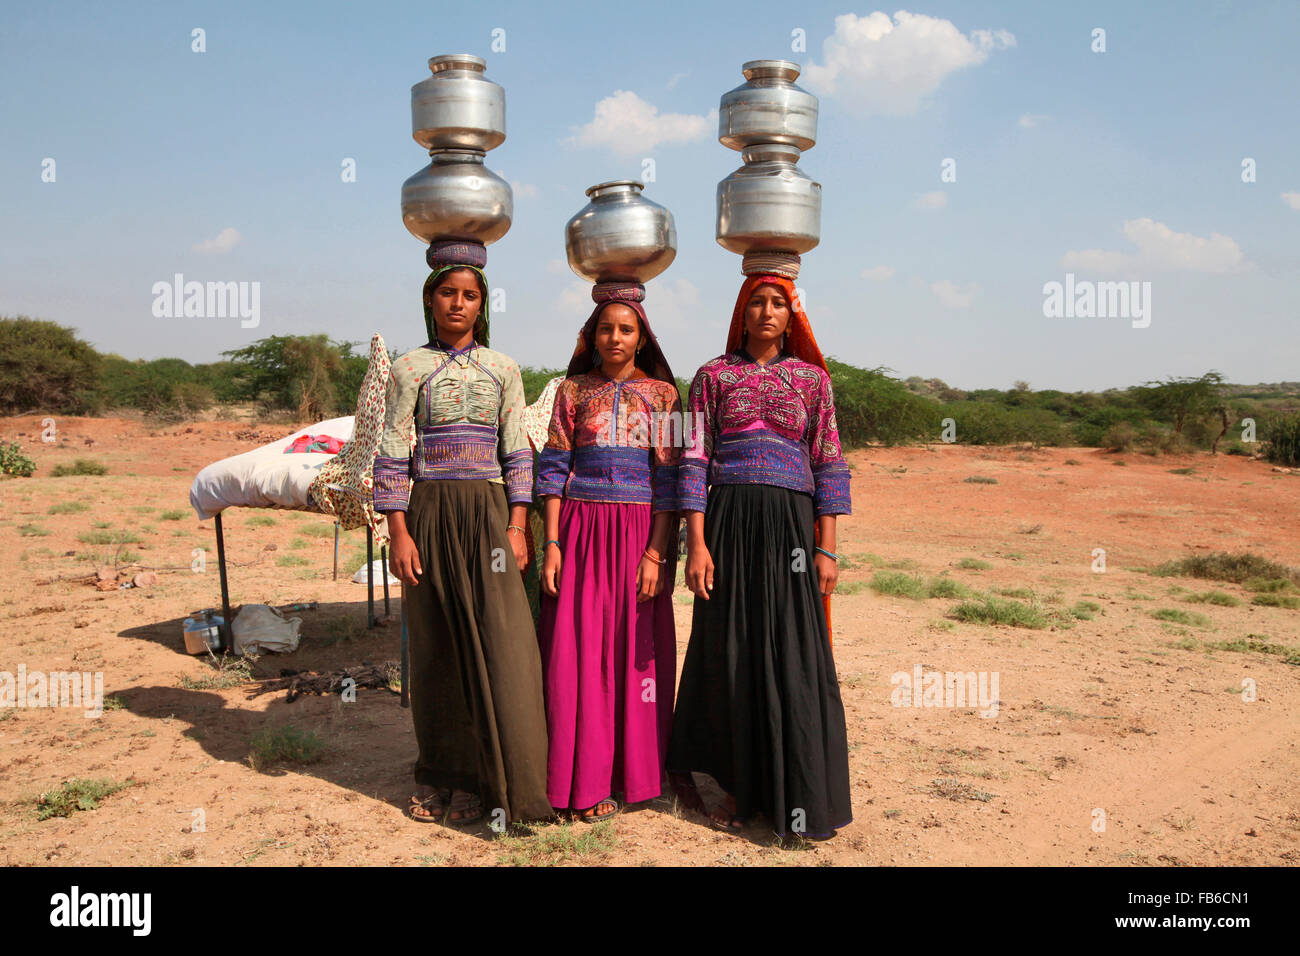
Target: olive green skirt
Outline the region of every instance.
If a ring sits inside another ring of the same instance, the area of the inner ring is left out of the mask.
[[[404,587],[409,638],[411,706],[419,751],[413,774],[417,783],[466,790],[482,796],[486,822],[513,821],[541,819],[554,814],[546,795],[547,741],[540,658],[533,618],[507,533],[509,511],[503,485],[485,480],[422,480],[413,484],[405,522],[420,555],[422,571],[416,588]]]

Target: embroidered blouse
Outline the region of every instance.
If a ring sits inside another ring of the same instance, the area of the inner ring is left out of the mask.
[[[510,504],[531,502],[533,455],[523,426],[524,392],[518,364],[504,354],[475,344],[456,350],[436,340],[404,354],[393,362],[386,388],[385,422],[373,469],[373,499],[376,512],[406,511],[412,481],[443,479],[485,479],[504,484]]]
[[[783,352],[763,366],[742,348],[706,362],[696,373],[690,391],[687,417],[700,425],[695,442],[688,442],[679,466],[679,494],[681,511],[705,511],[708,484],[769,484],[812,494],[816,516],[851,513],[850,472],[841,452],[830,378],[821,368]]]
[[[653,513],[677,510],[678,465],[682,441],[681,400],[675,385],[649,376],[616,381],[597,370],[565,379],[557,391],[546,444],[537,461],[535,496],[560,495],[577,500],[651,504]]]

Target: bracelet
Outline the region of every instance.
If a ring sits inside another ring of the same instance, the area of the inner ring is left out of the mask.
[[[560,542],[555,539],[552,539],[545,541],[543,547],[553,544],[557,546],[557,549],[560,545]]]
[[[507,531],[515,530],[524,535],[525,531],[522,527],[512,524],[507,526]]]
[[[820,546],[816,546],[815,550],[837,562],[838,562],[839,555],[821,548]]]
[[[647,548],[643,553],[643,557],[647,558],[662,566],[667,563],[667,559],[657,557],[655,552],[651,549]]]

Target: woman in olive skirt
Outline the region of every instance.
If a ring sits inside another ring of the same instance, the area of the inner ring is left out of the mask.
[[[403,581],[409,639],[412,711],[419,752],[414,772],[417,787],[407,811],[414,820],[466,824],[487,815],[494,825],[553,816],[546,794],[547,743],[538,644],[521,576],[527,560],[523,525],[532,487],[532,454],[522,424],[524,397],[518,365],[510,358],[488,348],[488,310],[484,247],[466,243],[433,243],[428,258],[434,270],[425,283],[425,316],[429,342],[394,361],[387,391],[385,429],[374,467],[375,510],[387,513],[392,541],[390,562],[393,573]]]

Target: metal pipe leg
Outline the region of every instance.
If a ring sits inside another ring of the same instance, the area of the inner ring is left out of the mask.
[[[367,588],[368,628],[374,628],[376,623],[374,613],[373,550],[373,531],[368,523],[366,527],[367,547]]]
[[[388,568],[388,550],[386,545],[381,547],[381,571],[383,583],[385,614],[386,619],[391,614],[390,601],[390,591],[388,579],[389,575]]]
[[[215,529],[218,555],[223,623],[220,629],[224,649],[233,652],[232,623],[231,619],[222,520],[222,515],[219,511],[215,517]]]

